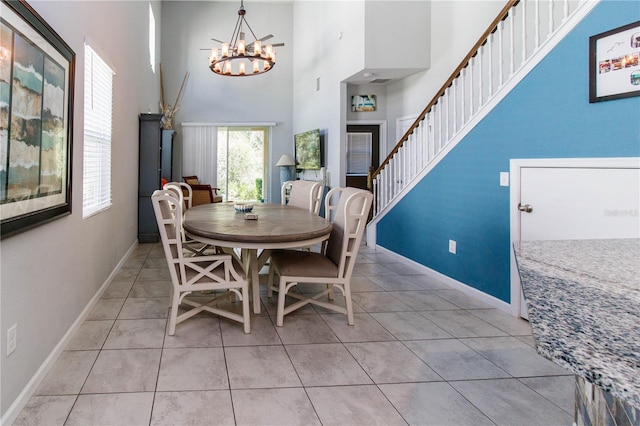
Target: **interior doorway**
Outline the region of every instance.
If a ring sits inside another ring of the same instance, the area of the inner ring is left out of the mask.
[[[364,189],[367,189],[367,180],[370,168],[374,170],[379,166],[380,148],[380,125],[348,125],[346,136],[346,186]]]

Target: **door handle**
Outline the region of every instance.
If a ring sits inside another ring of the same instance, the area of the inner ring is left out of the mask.
[[[522,212],[530,213],[533,211],[533,207],[531,205],[527,204],[523,205],[519,203],[518,206],[518,210]]]

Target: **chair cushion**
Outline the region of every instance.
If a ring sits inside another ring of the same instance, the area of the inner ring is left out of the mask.
[[[278,269],[280,275],[287,276],[298,276],[319,277],[338,278],[338,266],[327,257],[319,253],[306,251],[290,250],[273,250],[271,253],[271,260]]]

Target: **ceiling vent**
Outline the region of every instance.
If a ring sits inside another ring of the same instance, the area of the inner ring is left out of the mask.
[[[377,78],[379,79],[374,79],[370,81],[369,82],[369,83],[380,84],[389,82],[392,79],[386,78]]]

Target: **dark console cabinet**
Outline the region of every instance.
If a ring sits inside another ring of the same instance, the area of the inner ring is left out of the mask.
[[[158,242],[160,237],[150,197],[156,189],[162,189],[162,178],[172,182],[173,139],[176,131],[170,130],[163,130],[164,119],[162,114],[140,114],[139,119],[139,175],[138,198],[138,241],[141,243]]]

